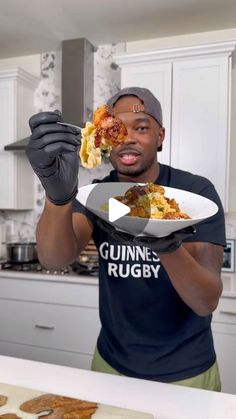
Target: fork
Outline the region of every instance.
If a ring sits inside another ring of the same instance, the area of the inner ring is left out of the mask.
[[[65,122],[58,122],[60,121],[56,122],[57,124],[70,127],[71,128],[73,128],[80,132],[81,132],[82,128],[73,124]],[[78,144],[81,145],[81,139],[82,138],[78,139]]]
[[[68,127],[76,129],[80,131],[82,130],[82,128],[76,125],[70,123],[64,122],[58,122],[56,123],[64,126],[68,126]]]

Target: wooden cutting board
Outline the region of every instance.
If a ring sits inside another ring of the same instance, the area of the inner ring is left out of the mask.
[[[50,419],[132,419],[153,419],[153,415],[143,412],[120,408],[93,402],[72,398],[51,394],[46,394],[36,390],[32,390],[21,387],[0,383],[0,419],[37,419],[41,418]]]

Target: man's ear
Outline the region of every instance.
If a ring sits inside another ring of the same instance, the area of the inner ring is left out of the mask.
[[[161,127],[159,131],[158,140],[158,145],[157,149],[158,153],[160,151],[162,151],[162,144],[164,140],[165,136],[165,128]]]

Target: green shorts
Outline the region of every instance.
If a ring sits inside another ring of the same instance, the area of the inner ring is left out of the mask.
[[[221,384],[219,371],[217,362],[215,362],[209,369],[202,373],[196,376],[186,379],[177,381],[170,383],[173,384],[191,387],[215,391],[221,391]],[[96,347],[94,354],[92,362],[91,369],[94,371],[108,373],[118,375],[123,375],[113,368],[103,359],[99,353]]]

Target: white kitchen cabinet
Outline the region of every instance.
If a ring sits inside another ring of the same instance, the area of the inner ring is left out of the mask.
[[[159,155],[159,161],[165,163],[170,162],[170,143],[171,121],[171,115],[170,108],[171,110],[172,80],[172,66],[171,62],[159,63],[154,63],[144,63],[137,65],[133,65],[133,64],[122,66],[122,87],[131,86],[138,86],[148,88],[159,100],[162,106],[166,132],[165,143],[162,151]]]
[[[93,353],[100,328],[100,323],[98,311],[98,290],[97,281],[82,280],[79,276],[67,276],[63,278],[50,280],[46,274],[37,280],[34,275],[33,280],[28,273],[17,278],[6,278],[2,273],[1,280],[0,313],[0,354],[64,365],[88,369],[90,368]]]
[[[221,296],[219,304],[216,310],[213,314],[213,318],[212,327],[216,352],[221,376],[222,386],[222,391],[229,393],[236,394],[236,365],[235,361],[236,347],[236,298],[222,297]]]
[[[26,157],[24,151],[20,152],[4,151],[4,147],[11,143],[24,138],[30,135],[30,131],[28,123],[29,118],[34,112],[34,92],[39,82],[38,78],[22,69],[18,67],[14,68],[0,68],[0,124],[1,128],[0,143],[0,209],[33,209],[34,203],[34,175]]]
[[[228,207],[229,163],[230,129],[231,79],[231,58],[236,42],[222,42],[222,43],[164,50],[159,50],[141,53],[124,54],[115,56],[115,61],[121,68],[121,87],[133,86],[148,87],[160,101],[163,108],[163,118],[166,131],[166,139],[163,145],[163,150],[158,156],[159,161],[206,177],[212,181],[220,196],[226,212]]]
[[[206,57],[189,60],[180,61],[173,64],[173,105],[171,143],[171,165],[180,168],[200,174],[210,179],[218,191],[225,206],[228,199],[227,192],[229,162],[228,155],[229,140],[228,136],[229,122],[228,124],[230,95],[229,88],[229,70],[230,62],[227,56],[219,57]]]
[[[27,209],[33,209],[34,205],[34,177],[32,169],[24,153],[20,152],[15,153],[8,151],[0,151],[0,209],[16,209],[20,210]]]

